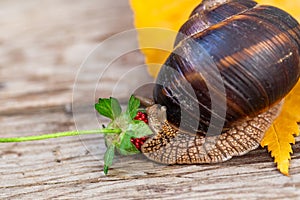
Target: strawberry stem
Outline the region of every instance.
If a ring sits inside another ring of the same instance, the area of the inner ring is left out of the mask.
[[[0,143],[18,142],[22,142],[31,141],[48,139],[55,138],[70,136],[84,135],[87,134],[119,134],[123,131],[120,129],[109,129],[103,128],[105,129],[88,130],[76,131],[59,132],[57,133],[45,134],[34,136],[15,137],[11,138],[0,138]]]

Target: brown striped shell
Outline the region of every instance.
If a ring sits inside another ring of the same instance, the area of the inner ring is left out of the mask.
[[[275,7],[258,5],[252,0],[206,0],[194,9],[189,19],[181,28],[175,42],[174,50],[165,63],[157,78],[157,83],[154,89],[154,100],[156,104],[148,110],[153,129],[156,135],[145,143],[142,150],[145,155],[156,161],[166,163],[195,163],[224,161],[235,155],[241,155],[257,147],[264,133],[275,118],[280,107],[279,103],[288,93],[298,81],[300,74],[300,61],[299,57],[300,45],[300,27],[297,21],[287,13]],[[221,130],[222,134],[211,137],[215,145],[210,151],[206,151],[209,145],[205,147],[204,141],[209,129],[213,130]],[[156,116],[165,116],[160,112],[166,112],[167,121],[158,121]]]
[[[299,58],[300,42],[300,31],[298,22],[285,12],[277,8],[269,6],[258,6],[254,1],[244,0],[234,0],[204,11],[202,5],[197,7],[190,18],[182,27],[175,43],[175,49],[162,68],[157,78],[158,83],[154,90],[154,99],[156,103],[167,106],[167,114],[169,122],[178,126],[180,121],[182,110],[188,116],[194,116],[194,111],[198,106],[200,111],[199,122],[199,130],[206,131],[211,118],[223,118],[211,112],[211,92],[208,85],[209,80],[216,77],[214,69],[217,69],[224,85],[225,91],[215,91],[217,98],[226,98],[226,109],[225,128],[229,128],[232,123],[247,117],[253,117],[267,110],[282,99],[292,88],[299,78],[300,72]],[[192,52],[195,56],[191,56],[191,45],[193,48],[199,44],[199,51],[206,51],[198,53]],[[196,107],[191,107],[192,103]]]

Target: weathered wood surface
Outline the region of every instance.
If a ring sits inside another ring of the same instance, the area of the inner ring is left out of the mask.
[[[14,144],[0,144],[0,199],[115,199],[257,199],[300,199],[300,142],[295,143],[289,178],[279,173],[265,149],[259,149],[241,157],[236,158],[224,163],[211,165],[167,166],[153,163],[141,156],[122,157],[118,156],[108,176],[103,175],[103,156],[105,149],[102,135],[82,136]],[[95,89],[96,74],[85,73],[79,82],[82,87],[74,96],[77,104],[76,125],[71,110],[73,86],[79,67],[91,50],[100,42],[114,34],[132,28],[132,15],[127,1],[92,0],[88,1],[31,0],[23,1],[1,0],[0,25],[0,136],[5,137],[28,135],[86,128],[95,128],[95,113],[88,114],[92,106],[85,104],[84,96]],[[103,88],[98,92],[91,94],[96,96],[109,96],[116,81],[123,74],[130,70],[133,62],[135,66],[142,63],[142,56],[136,51],[122,57],[101,81]],[[146,79],[148,77],[141,74],[132,78],[128,78],[118,94],[123,101],[130,91],[126,86],[132,85],[137,78]],[[91,69],[97,68],[97,62],[101,63],[107,56],[99,55]],[[114,51],[113,46],[105,52]],[[132,45],[125,42],[123,45]]]

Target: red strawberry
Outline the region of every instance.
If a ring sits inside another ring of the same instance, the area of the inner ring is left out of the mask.
[[[145,137],[137,138],[131,138],[131,140],[130,140],[140,152],[141,148],[141,147],[143,144],[148,138],[149,137],[143,136]],[[147,125],[148,123],[148,121],[147,114],[140,111],[138,111],[137,114],[134,119],[137,120],[144,121]]]
[[[141,138],[131,138],[131,140],[130,140],[140,152],[141,148],[141,147],[148,138],[148,137],[145,136]]]
[[[143,121],[148,124],[148,121],[147,114],[139,111],[138,110],[137,114],[134,119],[136,120],[140,120]]]

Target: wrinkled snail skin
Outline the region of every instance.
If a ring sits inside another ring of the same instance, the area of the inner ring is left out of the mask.
[[[161,121],[161,117],[166,110],[156,104],[147,109],[149,124],[155,134],[151,139],[147,140],[145,144],[142,147],[142,152],[150,159],[157,162],[167,164],[189,164],[212,163],[223,162],[235,156],[239,156],[257,148],[264,134],[278,115],[283,103],[279,103],[264,113],[260,114],[254,118],[250,118],[234,125],[227,131],[220,135],[211,137],[198,134],[194,135],[181,132],[170,125],[167,120]]]
[[[181,28],[175,42],[175,47],[159,73],[153,94],[155,104],[147,108],[149,123],[155,135],[146,141],[142,147],[143,154],[153,161],[169,164],[212,163],[225,161],[234,156],[242,155],[258,147],[265,133],[277,116],[281,108],[282,100],[296,84],[300,75],[300,27],[297,21],[287,13],[277,8],[270,6],[262,6],[251,0],[206,0],[194,9],[189,19]],[[226,109],[223,117],[218,111],[211,109],[213,105],[211,97],[212,89],[214,94],[213,98],[224,102],[225,106],[217,103],[216,109]],[[221,127],[221,134],[217,133],[214,135],[206,134],[210,127],[217,131]],[[223,84],[223,92],[221,87],[209,87],[209,83]],[[222,78],[217,80],[217,74]],[[198,126],[194,125],[196,119]]]

